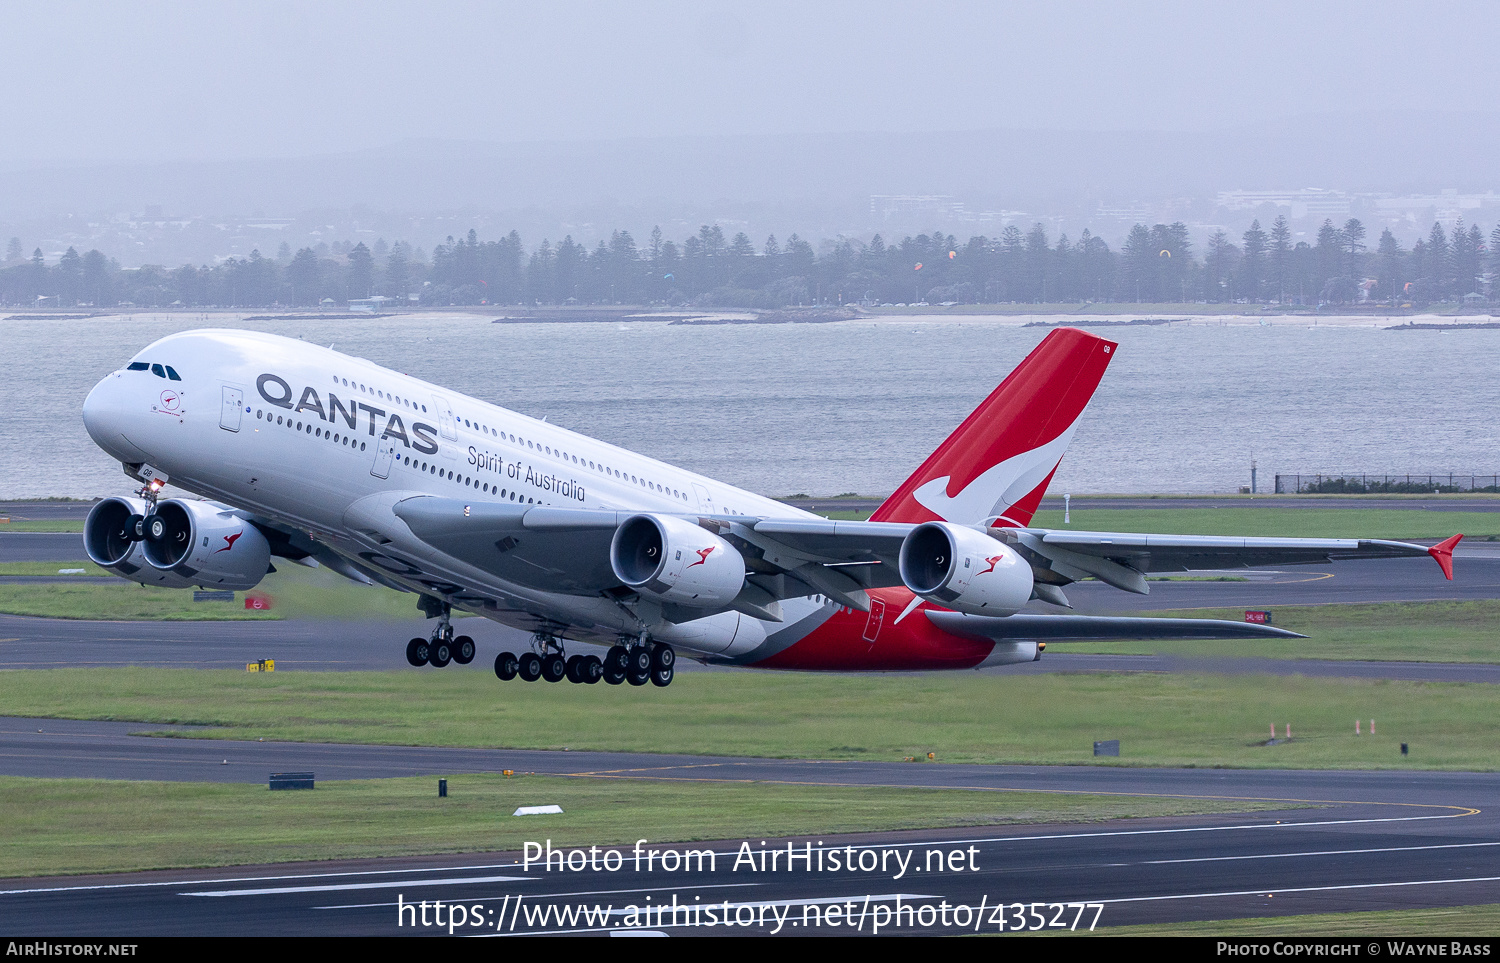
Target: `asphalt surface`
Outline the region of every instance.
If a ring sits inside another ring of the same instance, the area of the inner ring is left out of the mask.
[[[288,620],[250,622],[96,622],[0,615],[0,668],[38,668],[68,666],[242,667],[246,662],[271,658],[281,667],[298,670],[405,669],[404,646],[409,637],[428,635],[430,621],[374,622]],[[1215,608],[1274,610],[1285,605],[1500,597],[1500,543],[1476,543],[1458,550],[1455,581],[1445,581],[1430,559],[1394,559],[1351,562],[1278,571],[1252,570],[1191,574],[1188,580],[1153,581],[1149,596],[1136,596],[1090,581],[1069,586],[1067,592],[1077,611],[1086,614]],[[1496,681],[1495,668],[1461,665],[1438,668],[1429,663],[1278,662],[1253,658],[1253,643],[1225,643],[1225,656],[1236,653],[1247,657],[1211,660],[1212,670],[1424,679],[1440,678],[1457,681]],[[984,671],[1014,673],[1140,669],[1155,671],[1201,671],[1206,662],[1165,657],[1069,655],[1065,644],[1054,644],[1039,662]],[[476,638],[480,655],[467,667],[452,665],[440,671],[489,671],[495,654],[502,650],[519,651],[529,645],[529,635],[483,619],[460,619],[458,631]],[[6,532],[0,536],[0,561],[35,560],[39,538],[62,540],[78,536],[31,536]],[[52,561],[76,561],[65,546]],[[678,671],[710,671],[683,661]],[[1053,607],[1033,602],[1035,612],[1058,611]],[[0,585],[27,580],[0,576]],[[80,576],[58,576],[57,580],[80,581]],[[1313,653],[1317,640],[1306,643]]]
[[[0,562],[27,562],[31,561],[60,562],[79,562],[87,558],[82,535],[78,533],[42,533],[7,531],[0,533]]]
[[[620,847],[621,868],[573,871],[522,866],[508,853],[0,881],[0,916],[9,932],[28,936],[445,934],[451,905],[466,907],[457,933],[476,936],[532,933],[716,935],[775,934],[814,935],[992,932],[1039,925],[1059,927],[1500,903],[1500,775],[1483,773],[1335,772],[923,765],[406,747],[344,746],[158,738],[133,734],[169,726],[0,718],[0,774],[263,784],[272,771],[314,771],[319,780],[448,775],[509,769],[582,778],[757,780],[818,784],[1149,794],[1286,800],[1288,809],[1239,815],[977,830],[923,831],[799,840],[733,840],[692,846],[716,852],[715,867],[689,870],[634,866],[631,846]],[[88,665],[238,666],[263,657],[294,670],[404,667],[403,642],[430,624],[317,622],[101,623],[0,616],[0,668]],[[1102,612],[1444,598],[1495,598],[1500,590],[1500,547],[1479,543],[1460,550],[1457,581],[1445,582],[1427,559],[1360,562],[1287,571],[1226,573],[1249,581],[1155,581],[1145,598],[1084,582],[1067,590],[1079,612]],[[1041,662],[989,671],[1222,671],[1500,683],[1500,665],[1070,655],[1054,646]],[[737,854],[784,848],[811,842],[824,859],[886,859],[887,868],[806,870],[753,872]],[[4,532],[0,560],[77,561],[80,537]],[[480,655],[471,666],[420,671],[488,671],[493,652],[525,643],[525,636],[480,619],[459,623],[480,645]],[[625,915],[625,906],[672,904],[696,908],[667,918]],[[590,921],[564,915],[583,905],[610,908]],[[547,839],[547,817],[537,818],[537,840]],[[895,879],[903,854],[914,868]],[[64,514],[78,505],[41,503]],[[682,672],[718,671],[680,663]],[[654,840],[646,848],[684,849]]]
[[[152,754],[170,779],[261,782],[271,771],[314,770],[320,779],[378,775],[448,775],[509,769],[586,779],[753,780],[815,785],[944,787],[983,792],[1086,792],[1286,801],[1286,808],[1247,814],[962,830],[920,831],[809,839],[728,840],[686,847],[663,840],[643,841],[639,864],[632,845],[618,846],[618,866],[601,846],[592,863],[521,864],[513,852],[0,882],[0,917],[15,934],[46,935],[445,935],[434,902],[465,906],[462,935],[664,933],[675,935],[844,935],[992,932],[1040,926],[1059,928],[1500,902],[1500,774],[1426,772],[1334,772],[926,765],[611,754],[206,742],[128,736],[128,725],[2,719],[0,758],[63,756],[76,768],[129,766]],[[660,852],[710,849],[702,864],[662,866]],[[676,916],[629,917],[626,906],[673,904],[685,910]],[[606,910],[589,921],[564,915],[580,906]],[[813,862],[787,868],[787,845]],[[549,817],[536,818],[536,842],[547,840]],[[758,862],[770,851],[783,853],[776,865]]]

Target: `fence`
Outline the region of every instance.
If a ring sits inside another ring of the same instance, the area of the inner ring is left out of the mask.
[[[1275,493],[1335,494],[1394,493],[1418,494],[1468,492],[1500,492],[1500,474],[1487,475],[1448,473],[1389,475],[1353,473],[1335,474],[1275,474]]]

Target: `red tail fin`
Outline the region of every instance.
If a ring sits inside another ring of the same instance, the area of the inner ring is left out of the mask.
[[[872,521],[919,522],[937,520],[973,525],[995,517],[998,525],[1028,525],[1070,441],[1075,424],[1098,385],[1117,344],[1077,329],[1053,330],[991,394],[871,516]]]

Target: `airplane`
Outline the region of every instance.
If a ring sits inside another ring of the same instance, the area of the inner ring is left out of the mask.
[[[1115,617],[1022,611],[1033,600],[1069,609],[1066,586],[1087,578],[1145,595],[1149,573],[1430,555],[1450,580],[1456,535],[1433,547],[1371,539],[1247,538],[1092,532],[1033,527],[1031,520],[1118,345],[1081,329],[1055,328],[865,522],[828,519],[345,354],[274,335],[237,330],[194,330],[159,339],[93,387],[82,408],[91,438],[141,485],[134,493],[97,502],[84,524],[87,555],[112,573],[146,585],[248,590],[274,569],[272,558],[330,569],[355,581],[416,593],[420,611],[437,621],[429,638],[411,638],[405,654],[413,666],[472,662],[474,639],[453,633],[454,609],[532,632],[531,652],[497,654],[494,669],[501,680],[669,686],[679,650],[704,663],[796,670],[904,670],[963,669],[1037,661],[1049,642],[1144,638],[1303,638],[1274,626],[1218,620]],[[168,483],[200,498],[161,497]]]

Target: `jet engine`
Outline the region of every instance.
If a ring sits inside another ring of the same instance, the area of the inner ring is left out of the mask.
[[[153,569],[178,576],[188,584],[230,590],[245,590],[257,585],[269,570],[270,547],[266,538],[253,524],[213,503],[173,499],[158,503],[155,512],[142,521],[141,553]]]
[[[660,601],[701,608],[719,607],[730,603],[743,589],[746,571],[743,556],[725,540],[693,523],[668,515],[643,514],[630,517],[616,530],[610,552],[611,568],[621,581],[643,595]]]
[[[144,500],[112,497],[98,502],[91,510],[85,522],[84,531],[85,548],[89,559],[111,573],[142,584],[171,588],[185,588],[194,585],[192,581],[172,572],[163,571],[148,564],[144,556],[143,545],[137,531],[144,518],[146,507]]]
[[[976,530],[945,522],[932,522],[915,527],[904,540],[899,555],[899,573],[907,588],[920,597],[960,612],[979,615],[1008,616],[1022,608],[1032,595],[1033,579],[1031,566],[1008,546]]]

